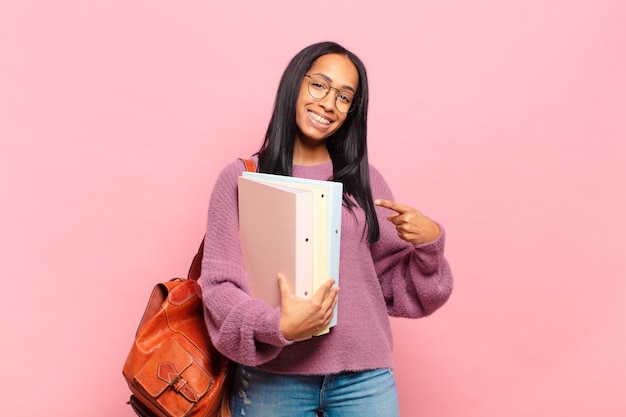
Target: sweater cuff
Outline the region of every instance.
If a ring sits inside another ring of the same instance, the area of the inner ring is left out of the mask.
[[[288,340],[285,338],[280,330],[280,308],[273,308],[264,315],[260,316],[256,327],[255,338],[258,342],[281,348],[293,344],[293,341]]]
[[[439,269],[439,266],[444,257],[445,235],[445,229],[438,223],[437,223],[440,229],[440,235],[433,241],[417,245],[414,245],[417,255],[420,260],[420,264],[423,270],[428,273],[435,272]]]

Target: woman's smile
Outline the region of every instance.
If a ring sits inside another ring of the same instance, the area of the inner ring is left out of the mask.
[[[310,110],[308,110],[308,114],[313,123],[317,125],[321,125],[323,127],[327,127],[331,124],[331,120],[328,119],[319,114],[314,112]]]

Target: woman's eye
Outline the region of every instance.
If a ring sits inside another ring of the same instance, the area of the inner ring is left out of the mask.
[[[319,90],[325,90],[327,89],[325,85],[323,83],[314,81],[311,83],[313,87]]]
[[[338,95],[338,99],[347,104],[350,104],[351,102],[351,97],[345,94],[341,93]]]

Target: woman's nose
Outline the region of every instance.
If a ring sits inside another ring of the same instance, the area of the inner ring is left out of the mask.
[[[333,89],[331,89],[325,97],[319,100],[319,104],[327,111],[332,111],[335,107],[336,96],[337,92],[333,91]]]

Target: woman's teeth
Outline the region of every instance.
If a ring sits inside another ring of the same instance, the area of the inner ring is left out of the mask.
[[[318,115],[310,111],[309,110],[309,114],[312,119],[321,124],[328,125],[330,124],[330,120],[329,120]]]

